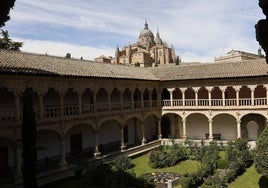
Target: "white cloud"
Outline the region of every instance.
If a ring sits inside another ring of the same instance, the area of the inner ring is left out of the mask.
[[[80,59],[82,56],[84,60],[85,59],[89,60],[93,60],[97,57],[102,56],[100,55],[112,56],[114,55],[115,49],[108,48],[104,46],[100,48],[93,47],[87,46],[74,45],[74,44],[49,41],[35,40],[31,40],[19,38],[18,38],[13,39],[16,41],[23,41],[24,45],[21,49],[21,51],[29,52],[52,55],[64,57],[67,53],[71,53],[71,56],[74,58]]]
[[[183,61],[213,61],[215,56],[223,55],[222,52],[226,52],[232,49],[248,51],[253,53],[257,51],[258,45],[255,39],[255,33],[254,26],[258,20],[264,17],[256,1],[248,0],[204,0],[200,1],[194,0],[168,0],[170,1],[156,0],[145,1],[141,0],[131,1],[118,0],[114,1],[98,0],[92,0],[88,1],[82,0],[21,0],[16,2],[11,18],[7,25],[11,27],[15,37],[26,39],[23,50],[32,50],[41,49],[36,43],[42,43],[42,49],[41,53],[47,53],[63,55],[72,47],[78,57],[82,56],[86,57],[89,54],[96,54],[113,55],[115,46],[122,43],[135,42],[143,25],[145,18],[147,18],[149,24],[149,28],[155,33],[157,27],[159,27],[160,35],[164,41],[175,46],[177,54],[180,55]],[[40,27],[51,28],[51,30],[43,29],[42,39],[35,35],[40,31]],[[56,41],[60,41],[57,49],[48,45],[56,46],[56,42],[53,42],[57,36],[61,38]],[[81,47],[77,42],[78,40],[85,41]],[[111,44],[111,36],[115,37],[112,41],[117,41],[113,44]],[[63,39],[69,39],[73,37],[73,41],[69,40],[68,43]],[[90,59],[96,58],[96,55],[91,55]],[[86,42],[90,37],[94,39]],[[73,32],[68,32],[71,27]],[[84,36],[79,33],[87,33]],[[100,48],[100,44],[106,47]],[[89,43],[90,47],[84,46]],[[30,45],[37,45],[31,48]],[[35,38],[30,38],[31,34]],[[85,50],[75,50],[80,48]],[[118,42],[120,37],[121,43]]]

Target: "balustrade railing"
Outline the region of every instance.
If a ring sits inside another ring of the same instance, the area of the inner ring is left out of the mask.
[[[15,120],[15,115],[13,111],[0,111],[0,120],[3,121],[11,121]]]
[[[254,105],[267,105],[267,99],[265,98],[256,98],[258,99],[254,99]]]
[[[67,105],[65,106],[64,107],[64,115],[78,115],[79,113],[79,109],[78,105]]]
[[[47,118],[57,117],[61,116],[61,107],[59,106],[47,106],[49,107],[45,107],[44,110],[44,117]]]
[[[196,106],[196,101],[199,107],[200,106],[237,106],[237,100],[235,99],[211,99],[211,104],[209,100],[210,99],[197,99],[199,100],[193,99],[185,99],[184,104],[182,99],[174,99],[172,100],[163,100],[162,103],[163,106]],[[242,98],[238,100],[239,107],[240,106],[244,106],[259,105],[257,106],[263,105],[267,105],[267,99],[265,98],[256,98],[255,97],[254,102],[252,105],[252,100],[249,98]]]
[[[235,106],[236,104],[236,99],[225,99],[225,106]]]

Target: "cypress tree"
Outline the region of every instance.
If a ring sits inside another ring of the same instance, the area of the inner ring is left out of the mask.
[[[263,175],[264,176],[268,177],[268,126],[266,126],[266,127],[262,133],[261,134],[257,142],[256,147],[255,160],[256,168],[257,172]]]
[[[31,90],[27,89],[26,88],[25,94],[23,98],[23,114],[22,131],[23,153],[23,172],[24,188],[33,188],[37,187],[36,172],[37,155],[36,146],[36,126],[35,115],[33,107],[33,94]]]

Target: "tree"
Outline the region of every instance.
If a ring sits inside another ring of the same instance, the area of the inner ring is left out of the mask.
[[[1,27],[5,26],[5,22],[9,20],[10,18],[9,13],[11,8],[13,8],[15,3],[15,0],[1,0],[0,3],[0,27]]]
[[[4,30],[1,31],[2,38],[0,38],[0,49],[10,50],[19,51],[23,44],[22,42],[16,42],[9,38],[9,35],[7,29],[6,31]]]
[[[24,164],[23,173],[24,187],[27,188],[33,188],[37,187],[36,174],[37,153],[36,148],[36,128],[35,113],[33,107],[33,94],[31,89],[28,88],[25,90],[25,94],[23,98],[23,112],[22,131],[23,153],[23,166]]]
[[[256,148],[255,159],[256,168],[257,172],[263,175],[264,176],[268,177],[268,126],[266,126],[266,127],[262,133],[261,134],[256,144]]]

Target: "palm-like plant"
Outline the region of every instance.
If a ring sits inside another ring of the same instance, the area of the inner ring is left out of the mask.
[[[7,29],[5,32],[5,30],[1,30],[2,39],[1,37],[0,40],[0,49],[10,50],[19,51],[23,44],[22,42],[16,42],[10,39],[9,36]]]

